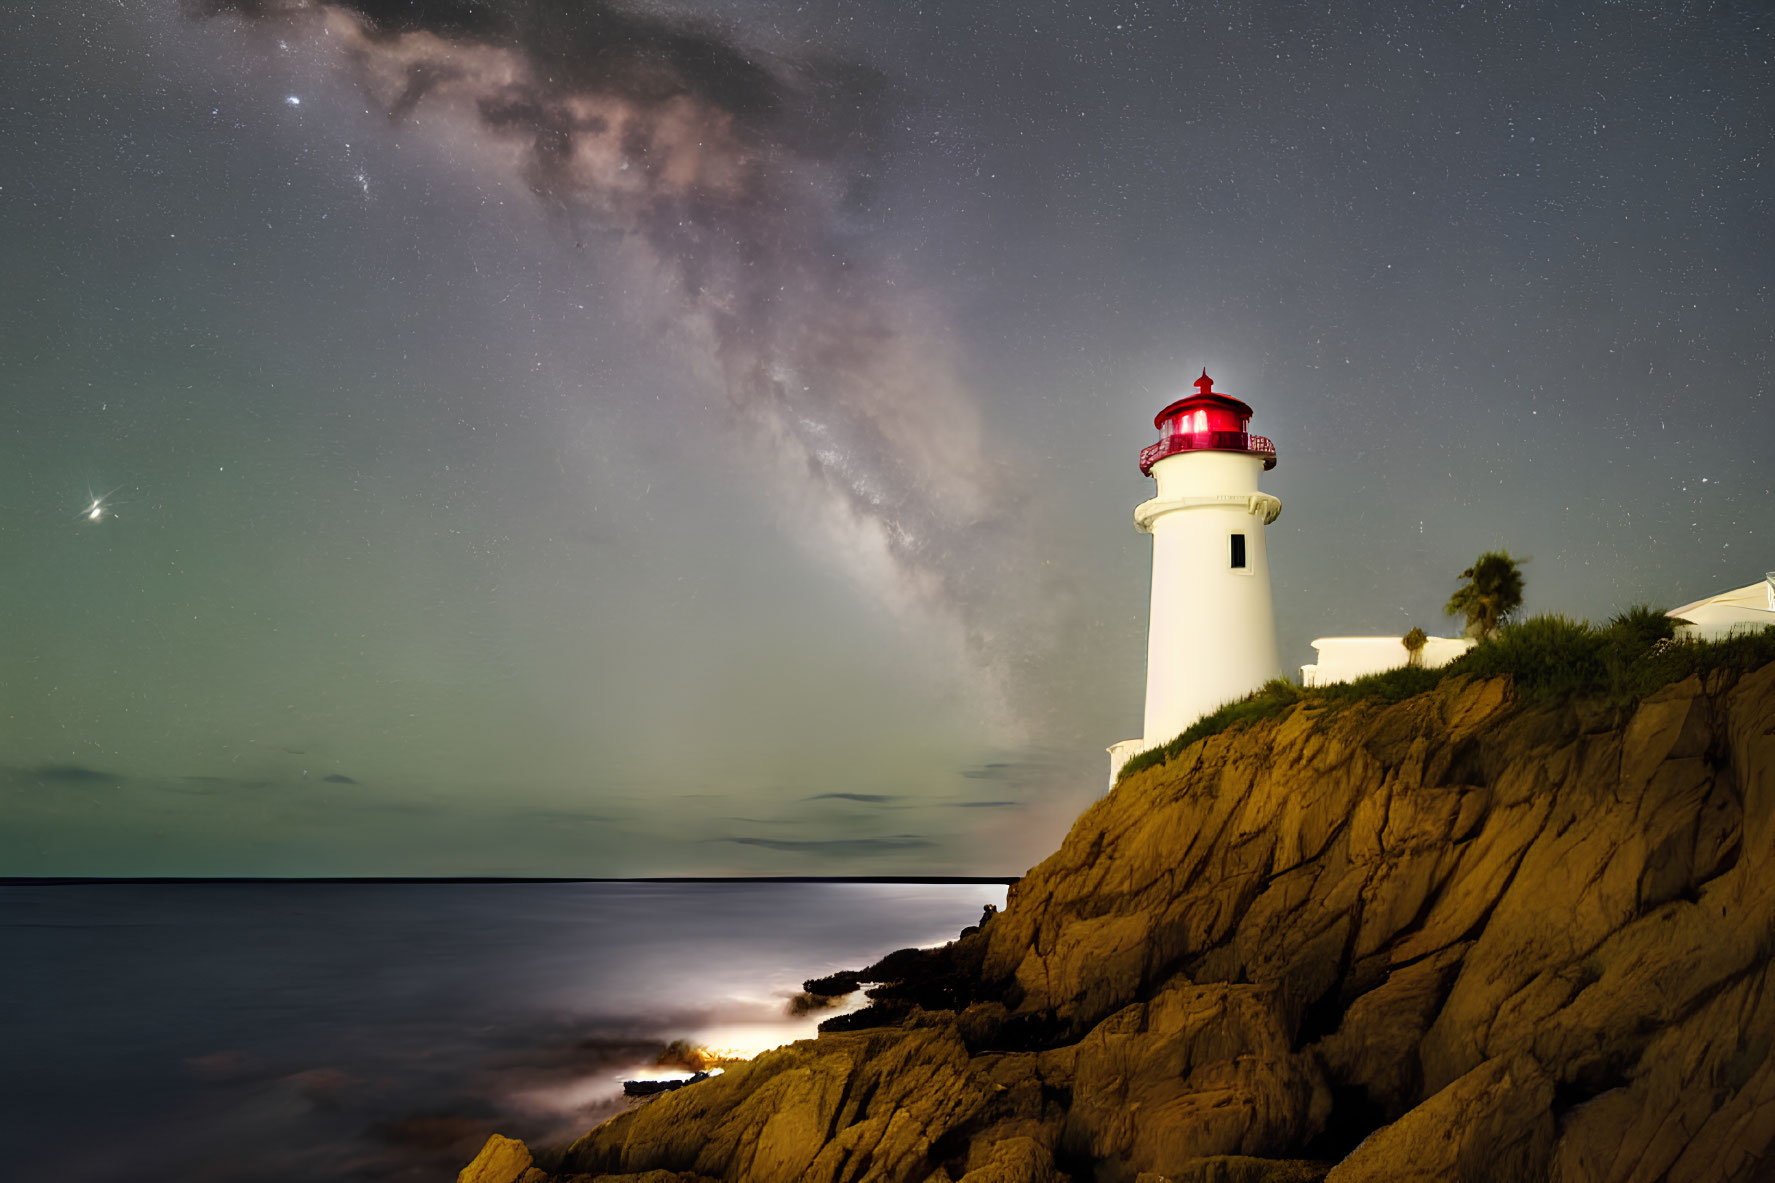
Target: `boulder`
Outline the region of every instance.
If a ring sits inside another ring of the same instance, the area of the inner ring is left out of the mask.
[[[1553,1079],[1527,1054],[1488,1060],[1375,1133],[1326,1175],[1326,1183],[1483,1183],[1506,1179],[1538,1179],[1543,1176],[1554,1138]]]
[[[955,1183],[1066,1183],[1065,1177],[1059,1172],[1048,1149],[1032,1138],[1018,1137],[994,1141],[982,1151],[983,1161],[961,1176]]]
[[[490,1136],[477,1155],[458,1175],[458,1183],[517,1183],[532,1167],[532,1155],[526,1145],[521,1141],[495,1134]]]
[[[1064,1144],[1072,1158],[1102,1163],[1097,1176],[1104,1183],[1130,1183],[1142,1171],[1174,1176],[1193,1160],[1215,1156],[1256,1154],[1278,1145],[1303,1145],[1316,1135],[1330,1109],[1330,1095],[1314,1057],[1292,1051],[1274,987],[1224,984],[1201,986],[1176,977],[1147,1002],[1131,1004],[1096,1026],[1079,1044],[1075,1060],[1072,1104],[1065,1123]]]

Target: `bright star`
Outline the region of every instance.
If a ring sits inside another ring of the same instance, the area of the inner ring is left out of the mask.
[[[90,522],[97,523],[109,517],[114,517],[115,513],[107,503],[107,499],[122,486],[118,486],[107,492],[95,495],[88,488],[89,502],[80,512],[78,516]]]

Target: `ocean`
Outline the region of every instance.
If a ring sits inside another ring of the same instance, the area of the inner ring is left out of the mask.
[[[304,1183],[311,1180],[451,1180],[492,1131],[542,1144],[571,1137],[622,1108],[621,1081],[648,1072],[671,1040],[746,1053],[811,1034],[824,1012],[792,1017],[788,1003],[805,979],[865,965],[896,948],[942,943],[1005,898],[1004,885],[706,881],[595,883],[142,883],[0,886],[0,1127],[11,1177],[79,1181]]]

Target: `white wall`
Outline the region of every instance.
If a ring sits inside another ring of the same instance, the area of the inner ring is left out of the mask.
[[[1318,654],[1318,663],[1300,666],[1302,686],[1310,687],[1349,681],[1365,675],[1405,666],[1410,659],[1401,637],[1329,637],[1315,640],[1312,644]],[[1443,666],[1471,648],[1476,642],[1467,638],[1428,637],[1422,653],[1422,665],[1429,669]]]
[[[1678,624],[1676,632],[1679,638],[1711,641],[1775,626],[1775,612],[1753,608],[1722,604],[1708,604],[1681,612],[1682,619],[1688,623]]]
[[[1108,788],[1113,790],[1122,767],[1134,756],[1145,750],[1148,746],[1144,739],[1129,739],[1117,743],[1106,749],[1110,757]]]

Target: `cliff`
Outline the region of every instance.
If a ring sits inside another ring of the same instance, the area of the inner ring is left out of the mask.
[[[462,1177],[482,1183],[542,1180],[967,1183],[1247,1183],[1304,1180],[1754,1180],[1775,1176],[1775,988],[1775,667],[1692,676],[1626,709],[1576,702],[1520,707],[1507,679],[1453,679],[1399,704],[1311,705],[1199,742],[1168,763],[1131,777],[1080,817],[1062,848],[1016,885],[1002,914],[940,951],[896,954],[859,975],[876,986],[871,1007],[827,1032],[626,1112],[536,1166],[522,1145],[496,1138]]]

